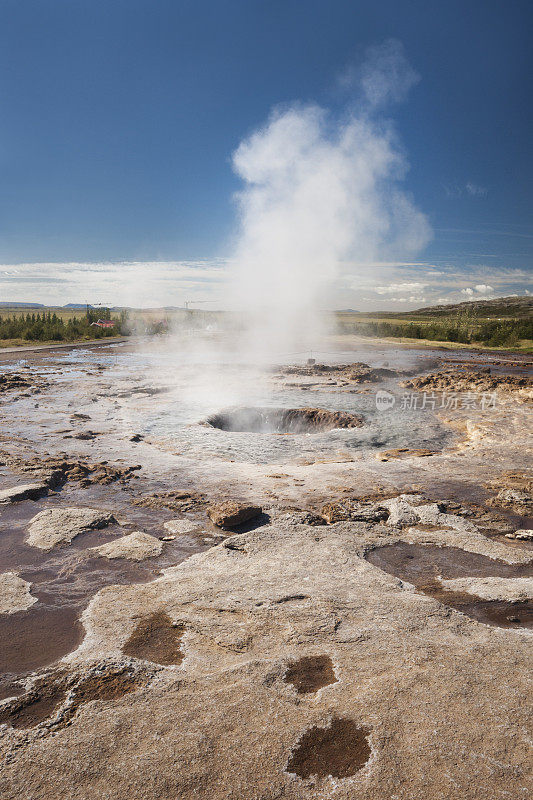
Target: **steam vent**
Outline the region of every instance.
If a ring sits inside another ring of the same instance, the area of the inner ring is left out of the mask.
[[[360,428],[363,424],[363,418],[355,414],[339,411],[331,411],[319,408],[297,408],[293,409],[238,407],[222,411],[207,418],[206,424],[224,431],[238,432],[291,434],[318,433],[338,429]]]

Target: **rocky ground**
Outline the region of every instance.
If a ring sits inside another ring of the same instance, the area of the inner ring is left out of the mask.
[[[501,392],[512,392],[515,400],[519,398],[531,403],[531,392],[533,388],[533,378],[529,376],[519,375],[491,374],[490,366],[482,370],[470,369],[466,371],[451,367],[441,372],[417,377],[402,383],[405,388],[423,389],[430,390],[458,392],[480,392],[485,393],[497,390]]]
[[[329,392],[334,413],[336,392],[382,388],[386,391],[496,393],[490,406],[435,404],[428,410],[453,437],[443,437],[441,447],[350,447],[346,437],[333,452],[326,440],[277,462],[246,459],[246,442],[228,458],[195,443],[196,436],[232,435],[199,427],[189,452],[131,426],[172,391],[169,386],[118,376],[116,366],[92,360],[64,383],[64,365],[48,356],[31,367],[29,382],[43,388],[34,420],[28,423],[27,387],[15,387],[4,397],[0,427],[0,634],[6,645],[1,659],[0,712],[1,800],[173,798],[216,800],[341,799],[387,800],[527,798],[533,788],[528,770],[531,693],[530,683],[533,576],[530,453],[531,380],[500,365],[444,363],[425,352],[419,361],[399,366],[360,362],[283,367],[269,376],[273,386],[313,379],[305,391]],[[74,438],[90,421],[94,437]],[[233,436],[279,436],[252,432]],[[359,426],[341,435],[358,436]]]

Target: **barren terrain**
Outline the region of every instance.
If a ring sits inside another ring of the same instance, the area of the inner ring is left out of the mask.
[[[362,347],[346,338],[310,361],[288,357],[264,374],[226,358],[213,364],[166,344],[117,343],[96,348],[2,354],[0,370],[0,736],[2,800],[120,800],[124,798],[232,800],[358,800],[503,800],[530,797],[531,688],[529,681],[533,619],[533,494],[531,472],[531,364],[525,355],[403,350],[387,345]]]

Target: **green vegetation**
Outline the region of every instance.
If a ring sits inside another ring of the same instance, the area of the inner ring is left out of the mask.
[[[88,339],[99,339],[108,337],[128,335],[129,331],[127,314],[124,310],[118,315],[112,316],[109,309],[88,309],[77,314],[69,313],[48,309],[36,312],[22,311],[13,311],[9,313],[5,309],[0,316],[0,340],[12,342],[70,342]],[[94,325],[98,320],[110,320],[114,321],[114,326],[107,328]]]
[[[339,333],[359,336],[406,339],[421,344],[440,343],[444,345],[463,347],[489,347],[533,351],[533,297],[497,298],[490,301],[473,301],[453,305],[424,308],[409,312],[361,312],[345,311],[335,313]],[[221,330],[238,329],[242,322],[238,315],[231,315],[224,312],[177,308],[125,309],[111,313],[110,309],[82,308],[23,308],[0,305],[0,347],[23,345],[29,342],[74,342],[134,334],[152,336],[165,335],[170,331]],[[91,325],[99,319],[112,319],[115,324],[112,328],[102,328]]]
[[[521,340],[533,340],[533,320],[509,320],[501,321],[495,320],[480,322],[476,324],[459,319],[450,319],[443,322],[432,322],[428,321],[410,322],[370,321],[358,320],[350,324],[344,320],[340,322],[341,332],[349,332],[364,336],[387,337],[396,337],[455,343],[476,344],[493,347],[516,347]]]
[[[409,312],[380,312],[360,313],[338,312],[337,318],[340,331],[362,336],[403,338],[463,345],[532,350],[533,346],[533,299],[529,297],[511,297],[485,301],[467,302],[455,305],[424,308]]]

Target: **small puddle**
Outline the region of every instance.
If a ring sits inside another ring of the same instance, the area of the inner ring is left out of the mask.
[[[123,653],[134,658],[143,659],[163,665],[179,665],[184,657],[180,647],[181,638],[185,630],[185,625],[175,625],[165,612],[157,612],[140,620],[124,646]]]
[[[329,726],[325,728],[314,726],[304,733],[290,757],[286,769],[290,773],[294,773],[302,778],[319,777],[347,778],[357,773],[367,762],[372,752],[368,742],[369,730],[358,726],[354,721],[344,718],[334,718]]]
[[[533,628],[533,602],[529,600],[514,601],[498,600],[485,600],[468,593],[451,591],[437,587],[419,587],[423,591],[445,605],[450,606],[468,616],[482,623],[505,628]]]
[[[12,614],[0,614],[0,672],[5,674],[0,682],[0,699],[16,693],[7,688],[17,676],[49,666],[75,649],[83,640],[84,630],[78,620],[91,597],[107,585],[144,583],[154,579],[163,568],[179,563],[192,554],[209,548],[197,537],[178,537],[176,541],[166,542],[162,555],[142,562],[133,562],[127,559],[110,559],[97,557],[89,548],[115,539],[117,534],[126,535],[133,529],[148,531],[157,536],[164,534],[163,522],[173,514],[166,509],[159,513],[133,505],[130,496],[113,488],[92,487],[81,490],[75,486],[68,485],[62,489],[61,495],[36,502],[22,502],[2,508],[0,519],[0,572],[13,570],[31,584],[31,594],[39,601],[30,609]],[[113,526],[108,530],[88,531],[77,537],[67,546],[45,551],[27,545],[24,540],[29,521],[44,508],[60,507],[64,504],[69,506],[113,509],[119,516],[127,517],[130,522],[128,527]]]
[[[415,585],[423,585],[433,581],[439,576],[445,579],[468,577],[501,577],[508,578],[533,576],[533,561],[520,564],[511,564],[458,548],[446,546],[411,544],[401,541],[393,544],[373,549],[366,554],[366,559],[383,570]]]
[[[28,610],[6,615],[0,615],[0,672],[18,674],[39,669],[52,663],[74,650],[82,642],[84,630],[78,619],[78,610],[72,606],[49,607],[38,605]]]
[[[8,723],[12,728],[23,729],[34,727],[52,716],[53,712],[65,701],[70,691],[72,692],[68,706],[61,715],[60,726],[64,726],[75,714],[81,705],[93,701],[111,701],[117,699],[134,690],[145,682],[127,667],[104,673],[90,675],[77,681],[76,677],[66,676],[61,672],[40,680],[32,691],[15,700],[0,713],[0,723]]]
[[[438,579],[491,577],[514,578],[533,576],[533,561],[520,564],[511,564],[457,548],[444,546],[412,544],[405,542],[396,543],[373,549],[366,554],[366,560],[384,571],[414,585],[422,592],[480,622],[507,628],[533,627],[533,601],[483,600],[472,593],[451,591],[443,588]]]
[[[65,687],[55,683],[43,682],[35,691],[11,704],[11,706],[0,713],[0,723],[8,723],[12,728],[23,729],[33,727],[50,717],[56,708],[65,700],[67,692]]]
[[[338,680],[335,674],[333,664],[329,656],[325,655],[318,655],[316,656],[306,656],[296,661],[290,663],[284,677],[285,682],[292,684],[296,689],[299,694],[313,693],[326,686],[334,683]]]

